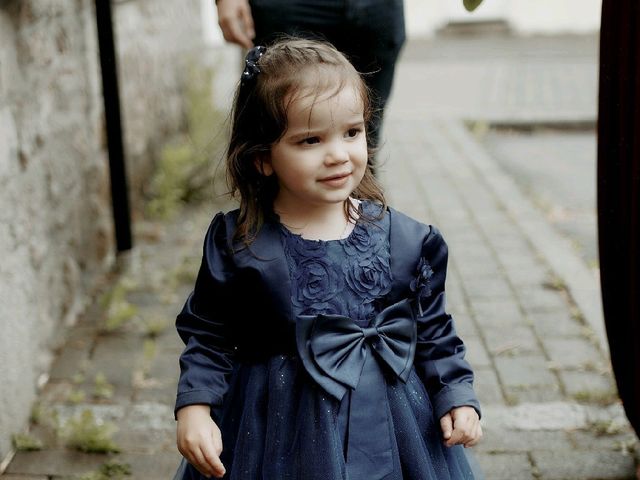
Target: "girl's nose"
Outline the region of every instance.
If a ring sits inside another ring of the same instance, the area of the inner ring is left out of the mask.
[[[349,160],[349,156],[347,148],[340,142],[333,142],[330,146],[325,156],[325,161],[329,163],[343,163]]]

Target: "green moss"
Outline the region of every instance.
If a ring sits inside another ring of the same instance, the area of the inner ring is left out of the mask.
[[[86,399],[86,392],[81,389],[75,389],[75,388],[70,390],[67,396],[67,402],[74,404],[78,404],[84,402]]]
[[[12,441],[14,448],[18,451],[37,451],[42,450],[43,444],[40,440],[29,434],[24,433],[22,434],[14,434],[12,437]]]
[[[107,478],[119,478],[122,476],[127,476],[131,475],[131,465],[112,461],[104,464],[100,466],[99,471]]]
[[[96,375],[94,383],[93,397],[95,398],[107,400],[113,397],[114,390],[114,386],[108,382],[105,375],[101,372]]]
[[[131,475],[131,465],[113,461],[109,461],[101,465],[97,471],[88,472],[76,479],[78,480],[118,480]]]
[[[32,408],[30,416],[30,420],[33,425],[39,425],[45,427],[54,429],[58,427],[58,412],[45,407],[40,403],[36,403]]]
[[[138,311],[137,307],[127,301],[127,294],[138,286],[135,281],[126,277],[121,277],[113,286],[110,290],[102,295],[99,300],[100,305],[105,311],[105,319],[103,329],[108,332],[114,331],[120,328],[137,315]]]
[[[618,402],[618,395],[616,391],[612,390],[585,390],[576,392],[573,396],[578,402],[602,405],[604,406],[613,404]]]
[[[549,278],[542,283],[543,287],[551,290],[562,291],[566,291],[567,289],[566,283],[559,277],[555,275],[551,275]]]
[[[92,453],[116,453],[120,451],[119,447],[115,443],[112,439],[112,436],[115,431],[115,426],[109,423],[103,423],[96,420],[91,410],[85,410],[77,417],[71,417],[61,429],[61,437],[65,440],[65,444],[69,447],[83,452]]]
[[[515,406],[519,405],[520,401],[519,397],[516,394],[512,393],[506,393],[505,396],[505,403],[509,406]]]
[[[107,312],[107,316],[104,325],[105,330],[109,332],[117,330],[133,318],[134,318],[138,311],[138,307],[123,299],[122,301],[112,302]]]
[[[622,423],[609,420],[600,421],[592,422],[587,428],[597,436],[611,436],[626,432],[626,428]]]

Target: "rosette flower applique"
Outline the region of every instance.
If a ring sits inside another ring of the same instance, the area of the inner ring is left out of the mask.
[[[424,257],[421,257],[417,267],[415,276],[410,284],[410,289],[415,295],[417,302],[420,316],[423,315],[421,300],[430,296],[432,292],[431,289],[430,280],[434,273],[430,265]]]

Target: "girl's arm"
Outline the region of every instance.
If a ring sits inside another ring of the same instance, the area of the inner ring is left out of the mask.
[[[232,262],[226,245],[227,240],[224,216],[220,213],[213,219],[205,238],[202,262],[193,291],[176,320],[176,326],[179,334],[186,346],[180,357],[181,371],[175,408],[177,423],[177,446],[182,455],[204,475],[224,476],[224,468],[219,458],[222,447],[222,440],[219,428],[211,418],[211,408],[222,404],[223,398],[228,388],[227,380],[233,366],[233,345],[230,338],[228,321],[232,318],[230,294],[233,272]]]
[[[447,246],[439,231],[435,227],[431,227],[423,243],[422,256],[426,263],[421,270],[422,276],[418,281],[420,304],[417,320],[417,331],[418,335],[415,358],[415,368],[431,397],[436,418],[441,419],[455,408],[467,406],[473,408],[480,416],[480,407],[473,388],[473,372],[468,362],[464,359],[465,347],[461,339],[457,336],[452,317],[445,311],[445,284],[448,255]]]
[[[201,404],[212,406],[220,406],[228,387],[227,380],[233,366],[233,357],[234,347],[231,341],[229,322],[234,315],[230,293],[234,270],[230,253],[227,248],[226,228],[223,214],[218,214],[213,220],[205,237],[202,261],[193,291],[176,319],[176,328],[186,346],[180,357],[180,365],[181,371],[175,408],[176,413],[180,408],[188,405]]]

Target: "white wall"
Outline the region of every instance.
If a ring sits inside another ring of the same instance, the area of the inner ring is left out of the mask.
[[[462,0],[405,0],[406,26],[410,36],[431,36],[439,28],[451,21],[478,21],[496,19],[505,20],[516,33],[525,34],[580,33],[599,31],[601,4],[601,0],[486,0],[471,14],[464,9]]]

